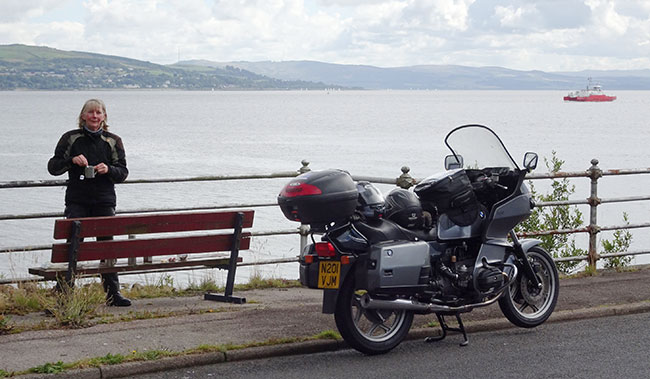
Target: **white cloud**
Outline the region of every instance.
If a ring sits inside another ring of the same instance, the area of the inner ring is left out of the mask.
[[[44,45],[66,50],[79,50],[123,56],[167,64],[180,59],[204,59],[218,61],[243,60],[319,60],[328,62],[388,66],[431,64],[497,65],[519,69],[566,70],[576,68],[649,68],[650,61],[650,6],[648,1],[580,0],[548,0],[532,2],[528,0],[288,0],[192,0],[176,1],[152,0],[22,0],[21,2],[3,1],[0,5],[0,44],[17,43]],[[72,7],[80,12],[75,18],[65,18],[62,6]]]
[[[13,22],[25,20],[31,18],[38,17],[47,12],[61,6],[61,1],[53,0],[21,0],[17,1],[11,0],[3,0],[0,4],[0,22],[4,22],[6,21]]]
[[[537,24],[532,22],[532,21],[539,18],[536,8],[532,5],[528,5],[516,8],[512,6],[497,6],[495,9],[495,14],[499,19],[500,25],[507,28],[514,28],[529,29],[532,24]]]
[[[615,7],[615,3],[611,1],[587,0],[586,3],[592,10],[593,14],[594,31],[601,35],[607,36],[612,34],[622,36],[627,30],[630,22],[629,18],[618,13]]]

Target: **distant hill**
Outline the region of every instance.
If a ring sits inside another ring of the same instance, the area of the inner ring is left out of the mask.
[[[462,90],[476,89],[487,90],[571,90],[586,87],[588,77],[592,77],[606,89],[650,90],[650,70],[618,71],[547,72],[539,71],[521,71],[495,67],[472,67],[449,65],[427,65],[387,68],[363,65],[343,65],[310,61],[256,62],[227,62],[187,61],[182,64],[216,68],[228,66],[236,67],[263,75],[285,80],[300,80],[330,83],[348,87],[359,87],[367,89],[397,89]]]
[[[180,64],[168,66],[121,57],[83,52],[64,51],[46,47],[15,45],[0,45],[0,90],[26,89],[45,90],[133,88],[142,88],[163,89],[167,88],[195,90],[216,89],[222,90],[235,89],[258,89],[267,90],[290,89],[322,89],[336,86],[297,80],[287,81],[253,73],[247,70],[228,65],[217,67],[198,66],[194,65],[186,66]]]
[[[628,70],[566,72],[520,71],[497,67],[472,67],[449,65],[426,65],[386,68],[364,65],[347,65],[310,61],[216,62],[197,60],[185,61],[170,65],[162,65],[128,58],[84,52],[64,51],[46,47],[15,45],[0,45],[0,90],[28,89],[41,90],[136,88],[203,90],[257,90],[324,89],[329,88],[352,89],[485,90],[575,90],[586,86],[588,76],[592,78],[606,90],[650,90],[650,70]]]

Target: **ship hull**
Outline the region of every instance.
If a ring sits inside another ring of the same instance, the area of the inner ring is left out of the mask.
[[[564,101],[589,102],[610,102],[616,100],[616,96],[598,95],[591,95],[586,97],[582,96],[567,96],[563,97]]]

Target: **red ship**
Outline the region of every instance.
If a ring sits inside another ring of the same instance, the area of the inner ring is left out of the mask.
[[[591,78],[589,78],[589,83],[586,89],[571,92],[563,98],[566,101],[591,102],[608,102],[616,100],[616,96],[609,96],[603,93],[601,86],[597,84],[595,85],[591,85]]]

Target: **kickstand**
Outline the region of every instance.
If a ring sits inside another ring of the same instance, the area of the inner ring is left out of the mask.
[[[467,336],[466,332],[459,313],[454,313],[458,323],[458,328],[449,327],[444,318],[444,314],[436,313],[439,322],[441,327],[442,333],[439,337],[426,337],[424,342],[433,342],[443,340],[447,335],[447,331],[452,331],[461,332],[463,335],[463,342],[460,343],[460,346],[467,346],[469,342]]]

